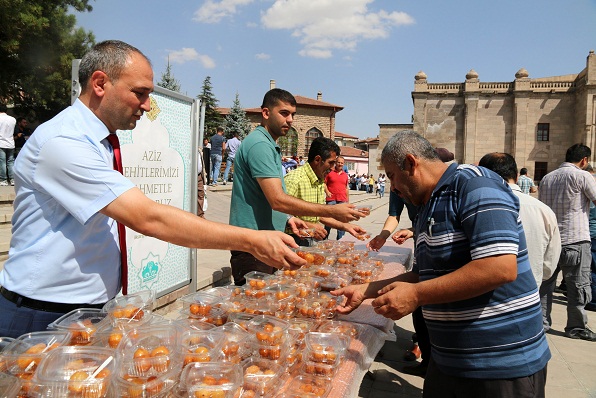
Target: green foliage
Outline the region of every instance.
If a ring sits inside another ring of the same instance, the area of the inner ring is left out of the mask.
[[[70,104],[71,76],[71,63],[73,59],[80,58],[94,43],[94,37],[92,33],[76,27],[76,17],[69,14],[69,6],[80,12],[92,10],[88,0],[0,0],[0,59],[0,97],[4,102],[15,104],[15,113],[26,116],[33,120],[46,121]]]
[[[218,101],[213,93],[213,89],[210,76],[207,76],[204,81],[201,92],[196,98],[202,98],[206,106],[205,115],[205,128],[204,137],[209,138],[215,134],[217,127],[224,125],[224,119],[217,110]]]
[[[250,122],[243,108],[241,107],[239,99],[239,95],[237,92],[235,99],[229,113],[225,118],[225,123],[224,128],[225,134],[228,138],[232,138],[234,136],[234,132],[238,132],[241,139],[243,138],[250,132],[251,126]]]
[[[181,86],[179,82],[173,75],[171,71],[171,66],[168,59],[166,70],[161,76],[161,81],[156,84],[159,86],[176,92],[180,92]]]

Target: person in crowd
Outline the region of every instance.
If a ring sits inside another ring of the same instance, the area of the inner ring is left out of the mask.
[[[202,154],[203,152],[203,161],[204,169],[206,173],[206,178],[205,180],[207,185],[211,185],[211,159],[210,155],[211,149],[211,145],[208,138],[204,138],[203,143]]]
[[[7,114],[7,106],[0,102],[0,186],[14,185],[13,176],[13,169],[15,144],[13,136],[16,124],[16,119],[13,117]]]
[[[548,280],[555,272],[561,251],[561,240],[556,215],[548,206],[532,196],[523,193],[521,189],[515,182],[517,178],[517,165],[512,155],[505,153],[488,153],[480,159],[479,165],[497,173],[508,183],[514,194],[518,197],[520,204],[520,215],[527,240],[528,253],[531,267],[540,294],[543,318],[543,326],[546,331],[550,330],[552,323],[551,316],[552,300],[549,301],[547,292],[548,284],[543,285],[543,281]]]
[[[296,101],[293,95],[287,91],[275,87],[265,94],[261,108],[261,124],[246,137],[235,155],[235,179],[232,190],[230,213],[230,224],[257,230],[270,230],[285,231],[286,223],[296,236],[300,234],[299,229],[306,228],[306,224],[297,218],[287,215],[331,217],[343,223],[357,220],[365,215],[356,209],[354,205],[348,203],[332,206],[309,203],[291,196],[287,194],[282,170],[281,150],[277,143],[278,138],[286,136],[291,127],[296,110]],[[275,270],[249,253],[242,251],[232,251],[231,260],[232,274],[236,285],[243,285],[245,281],[244,275],[252,270],[271,273]]]
[[[282,157],[283,174],[284,176],[288,173],[293,170],[295,170],[298,165],[297,161],[291,157],[284,157],[286,156]]]
[[[239,147],[242,141],[239,139],[240,135],[238,131],[234,131],[233,138],[229,139],[226,144],[226,153],[227,151],[226,166],[223,178],[223,185],[226,185],[227,183],[231,167],[233,166],[236,152]]]
[[[279,268],[299,266],[306,263],[287,246],[297,247],[292,238],[278,231],[255,232],[250,230],[208,221],[183,210],[158,203],[145,196],[138,187],[113,168],[119,163],[119,146],[116,130],[132,130],[145,111],[150,111],[150,94],[154,88],[152,67],[149,60],[137,49],[121,41],[112,40],[97,43],[82,58],[78,75],[82,88],[80,96],[72,105],[49,121],[39,126],[23,148],[15,166],[15,192],[13,226],[9,257],[0,273],[0,336],[17,337],[25,333],[42,330],[59,317],[77,308],[100,308],[123,288],[124,295],[127,279],[121,277],[121,271],[127,270],[126,247],[118,223],[142,234],[191,248],[234,249],[250,252],[259,260]]]
[[[528,259],[524,231],[518,216],[519,202],[502,178],[490,170],[472,165],[447,165],[441,161],[428,141],[414,131],[402,131],[393,136],[382,151],[381,161],[395,191],[407,201],[421,207],[414,226],[417,241],[413,270],[390,279],[349,286],[333,291],[333,295],[346,295],[347,302],[336,309],[341,313],[349,313],[367,298],[373,298],[372,305],[376,313],[392,319],[399,319],[422,306],[432,345],[432,353],[424,384],[425,398],[466,395],[479,397],[544,396],[547,363],[551,356],[543,328],[539,296]]]
[[[205,211],[205,202],[206,198],[205,194],[206,180],[206,171],[203,162],[203,151],[201,147],[199,147],[197,157],[197,216],[204,218]]]
[[[345,160],[342,156],[338,156],[335,163],[335,167],[325,176],[325,183],[324,187],[326,196],[326,205],[334,205],[344,203],[349,203],[349,196],[348,175],[343,169]],[[346,232],[338,228],[336,236],[336,240],[340,240]],[[332,228],[329,226],[324,226],[328,237]]]
[[[378,180],[379,189],[378,193],[380,198],[381,198],[384,196],[386,180],[385,174],[380,174]]]
[[[27,139],[31,136],[32,132],[28,125],[28,120],[24,117],[20,117],[16,119],[16,128],[13,135],[15,146],[15,159],[21,149],[25,144]]]
[[[211,185],[216,186],[220,176],[222,159],[226,149],[226,141],[224,135],[224,131],[223,127],[217,127],[216,134],[212,136],[210,141],[211,147],[210,155],[211,157]]]
[[[596,311],[596,206],[592,201],[590,204],[589,220],[589,224],[591,241],[591,253],[592,257],[591,266],[591,286],[592,298],[590,302],[586,305],[585,310],[590,311]],[[589,163],[586,169],[594,178],[596,178],[593,167]]]
[[[596,202],[596,182],[590,173],[584,170],[588,165],[592,150],[584,144],[575,144],[566,150],[565,161],[558,168],[544,176],[540,184],[539,199],[553,210],[557,218],[561,239],[562,249],[557,269],[549,279],[544,282],[545,291],[551,301],[558,273],[562,270],[567,290],[567,320],[565,328],[565,335],[570,338],[591,341],[596,341],[596,334],[588,326],[588,320],[585,307],[592,299],[591,282],[591,241],[589,223],[590,202]]]
[[[407,210],[408,216],[413,226],[420,208],[406,201],[401,197],[391,188],[389,202],[389,214],[380,233],[367,243],[369,250],[379,251],[384,245],[387,239],[395,230],[399,224],[401,215],[405,206]],[[401,370],[405,373],[420,376],[425,376],[431,356],[431,347],[430,340],[421,307],[419,307],[412,312],[412,318],[414,329],[413,341],[419,348],[422,361],[416,365],[406,366]],[[401,245],[408,239],[413,237],[413,228],[408,229],[402,229],[395,233],[392,238],[396,243]],[[445,148],[434,148],[440,160],[445,163],[452,161],[455,155]],[[404,360],[416,360],[415,349],[407,352],[404,356]]]
[[[519,177],[517,180],[517,184],[520,188],[522,192],[526,194],[534,193],[538,190],[533,180],[527,174],[527,168],[522,168],[519,173]]]
[[[336,160],[340,150],[338,145],[331,139],[324,137],[316,137],[311,144],[306,164],[300,167],[293,172],[286,175],[284,179],[288,195],[311,203],[324,204],[326,196],[325,187],[325,175],[336,166]],[[367,232],[355,225],[338,221],[330,217],[305,216],[300,217],[310,228],[314,228],[314,233],[312,237],[305,237],[301,235],[293,235],[296,243],[302,246],[311,246],[313,240],[324,240],[329,232],[325,228],[334,228],[342,232],[346,231],[356,237],[363,235]]]
[[[299,156],[298,160],[298,164],[299,166],[303,166],[306,162],[304,158],[302,157],[304,156]]]
[[[373,193],[375,181],[373,174],[370,174],[368,178],[368,188],[367,193]]]

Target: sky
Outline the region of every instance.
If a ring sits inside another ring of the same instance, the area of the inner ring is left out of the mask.
[[[414,88],[414,76],[421,70],[427,74],[429,83],[464,82],[467,71],[475,69],[481,82],[513,81],[518,70],[524,66],[532,78],[574,74],[584,69],[589,51],[596,48],[596,0],[501,0],[495,1],[389,0],[94,0],[91,13],[75,13],[79,26],[94,33],[96,40],[119,39],[137,47],[151,59],[157,84],[166,69],[168,58],[173,76],[180,82],[182,94],[195,98],[200,92],[204,79],[209,75],[219,107],[231,107],[237,92],[242,108],[259,107],[271,81],[294,94],[316,99],[318,91],[322,93],[322,100],[343,107],[336,115],[336,131],[362,138],[378,136],[379,124],[410,123],[413,110],[411,94]]]

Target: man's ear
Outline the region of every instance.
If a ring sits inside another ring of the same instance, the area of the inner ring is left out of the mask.
[[[404,160],[405,170],[412,176],[419,163],[417,158],[411,154],[406,154],[406,156]]]
[[[270,114],[270,110],[266,107],[261,109],[262,116],[264,119],[268,119]]]
[[[109,78],[105,72],[97,70],[92,73],[89,83],[93,92],[94,92],[96,96],[101,97],[105,96],[105,85],[109,82]]]

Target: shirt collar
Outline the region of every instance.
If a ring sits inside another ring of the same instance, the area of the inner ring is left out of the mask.
[[[277,148],[279,148],[278,144],[274,140],[268,131],[262,126],[257,126],[255,130],[259,132],[264,136]]]
[[[78,99],[76,99],[72,106],[76,110],[80,113],[82,118],[85,122],[89,129],[86,133],[95,137],[99,141],[105,139],[110,133],[108,129],[104,123],[84,104]]]
[[[323,181],[318,179],[318,178],[315,173],[310,164],[307,161],[302,167],[306,176],[308,177],[312,185],[318,185],[323,183]]]
[[[448,167],[439,180],[432,192],[431,197],[435,195],[435,191],[436,192],[446,185],[449,184],[454,177],[457,170],[458,165],[457,163],[453,163],[448,166]]]
[[[516,191],[523,192],[519,186],[515,183],[508,183],[508,184],[512,190],[512,191]]]

